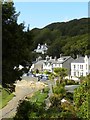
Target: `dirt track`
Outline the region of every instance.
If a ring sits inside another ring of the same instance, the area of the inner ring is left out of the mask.
[[[27,95],[32,96],[34,92],[35,92],[45,87],[46,85],[44,83],[40,82],[33,81],[29,78],[31,80],[27,80],[17,81],[15,91],[14,95],[15,93],[15,97],[12,97],[14,98],[10,101],[8,103],[4,108],[0,110],[0,115],[3,115],[1,116],[0,117],[0,119],[5,118],[13,118],[11,117],[15,116],[17,107],[19,103],[19,101],[25,99],[25,98]]]

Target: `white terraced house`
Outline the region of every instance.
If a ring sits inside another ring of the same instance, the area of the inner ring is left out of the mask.
[[[38,69],[39,71],[43,71],[47,70],[48,71],[53,72],[54,68],[61,67],[62,68],[66,68],[67,70],[68,75],[70,75],[71,71],[70,73],[71,63],[74,59],[70,56],[61,56],[60,54],[60,58],[57,59],[56,56],[53,60],[52,57],[46,56],[46,59],[44,60],[43,61],[41,57],[38,57],[36,60],[36,61],[33,62],[31,67],[30,70],[31,71]]]
[[[90,72],[90,57],[86,55],[84,56],[86,57],[79,57],[72,62],[71,65],[71,76],[73,77],[77,76],[75,77],[85,76],[89,74]]]
[[[70,74],[71,63],[74,59],[70,56],[59,56],[61,57],[57,59],[56,56],[53,60],[52,57],[47,56],[45,61],[43,63],[43,71],[46,70],[52,72],[53,72],[53,69],[58,67],[65,68],[69,71],[67,72],[69,76]]]

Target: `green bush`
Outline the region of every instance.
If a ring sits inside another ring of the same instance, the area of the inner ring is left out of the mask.
[[[66,93],[66,98],[69,100],[73,101],[73,93],[67,92]]]
[[[32,97],[33,98],[30,98],[31,103],[32,102],[36,102],[36,104],[41,105],[43,104],[44,105],[45,100],[48,96],[48,94],[49,88],[47,87],[42,90],[40,90],[36,92],[35,93]]]

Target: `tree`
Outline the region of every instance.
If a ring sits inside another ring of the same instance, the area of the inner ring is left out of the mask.
[[[17,109],[17,112],[14,118],[14,120],[30,120],[36,118],[40,118],[44,112],[44,107],[42,105],[40,106],[33,102],[27,101],[23,100],[25,101],[21,101]]]
[[[31,59],[30,56],[30,51],[29,51],[31,44],[31,36],[29,32],[30,31],[25,32],[23,31],[24,29],[25,28],[23,23],[22,23],[18,25],[17,23],[17,19],[19,15],[19,13],[16,13],[15,6],[14,8],[14,3],[12,2],[3,2],[2,7],[2,37],[3,35],[2,40],[2,75],[3,81],[2,83],[5,88],[8,85],[6,84],[10,84],[12,85],[15,80],[20,79],[20,75],[21,77],[23,73],[22,69],[20,72],[18,69],[14,69],[15,66],[19,66],[20,63],[21,65],[23,61],[28,61],[29,63]]]
[[[90,87],[89,83],[90,77],[90,75],[89,75],[83,79],[82,82],[79,87],[75,89],[74,94],[74,102],[77,116],[83,120],[86,119],[88,120],[90,118],[89,113],[89,102],[90,94],[89,96]]]
[[[56,77],[55,76],[53,73],[49,73],[51,74],[47,74],[49,75],[49,79],[52,80]]]
[[[63,68],[55,68],[54,71],[55,75],[58,76],[59,80],[59,82],[60,84],[63,79],[67,74],[67,69]]]
[[[65,44],[62,48],[62,52],[66,55],[70,55],[76,57],[78,53],[79,54],[82,55],[82,56],[86,54],[84,53],[90,54],[88,52],[90,51],[87,51],[88,41],[88,34],[83,34],[85,35],[80,35],[72,37],[67,37],[66,40],[67,44]]]

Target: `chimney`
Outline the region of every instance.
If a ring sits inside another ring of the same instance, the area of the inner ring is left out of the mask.
[[[46,57],[46,61],[48,61],[50,59],[48,55]]]
[[[60,59],[62,56],[62,54],[60,54]]]
[[[87,55],[84,56],[87,58],[89,58],[89,56]]]
[[[77,58],[78,58],[83,56],[81,54],[77,54]]]
[[[77,58],[78,60],[79,56],[77,53]]]
[[[52,60],[52,56],[50,56],[50,60]]]
[[[54,58],[55,62],[57,59],[56,55]]]
[[[88,62],[88,56],[86,54],[84,58],[85,62]]]

